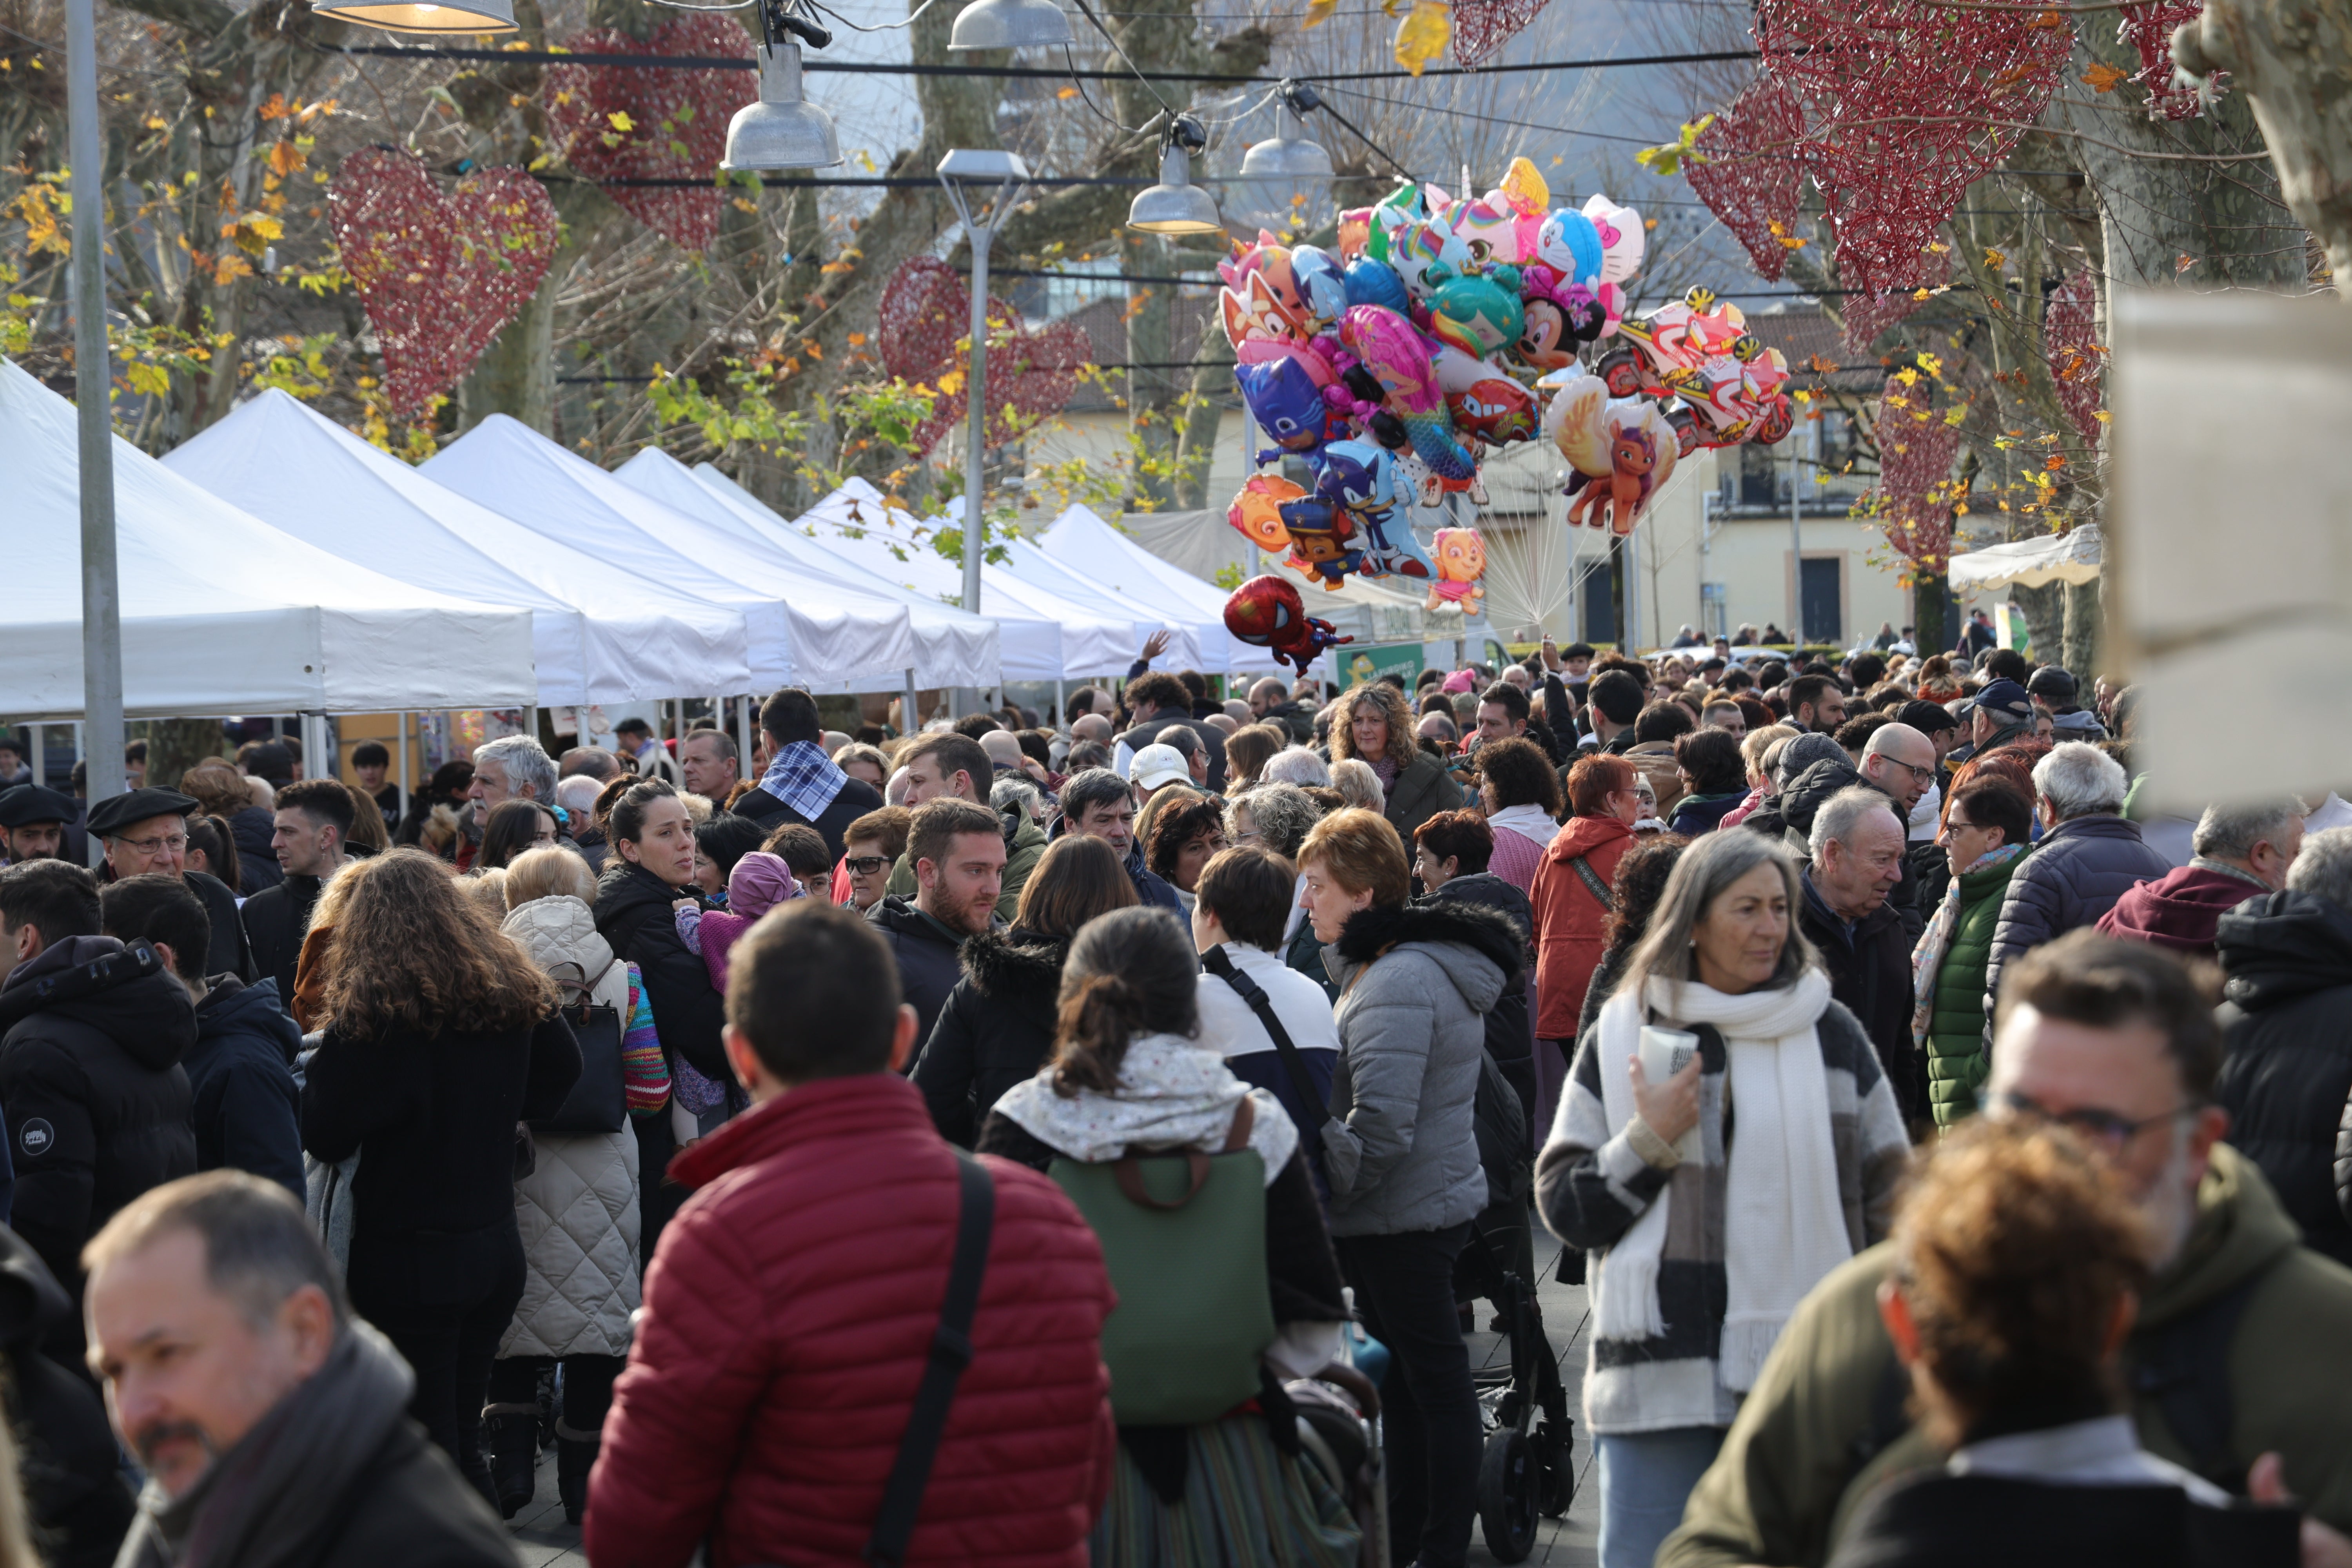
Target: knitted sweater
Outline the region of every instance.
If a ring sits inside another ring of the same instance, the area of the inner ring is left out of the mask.
[[[1728,1289],[1724,1233],[1728,1146],[1737,1121],[1727,1113],[1727,1047],[1717,1031],[1700,1025],[1702,1157],[1674,1163],[1673,1150],[1638,1120],[1612,1136],[1603,1102],[1597,1027],[1584,1032],[1536,1173],[1537,1203],[1547,1226],[1571,1247],[1602,1253],[1614,1245],[1671,1184],[1673,1209],[1658,1275],[1658,1297],[1666,1332],[1645,1340],[1592,1337],[1583,1387],[1588,1425],[1595,1433],[1628,1433],[1731,1424],[1740,1397],[1723,1385],[1717,1359]],[[1832,1144],[1849,1244],[1857,1252],[1885,1237],[1908,1145],[1894,1092],[1867,1036],[1845,1007],[1832,1001],[1814,1026],[1827,1076]]]

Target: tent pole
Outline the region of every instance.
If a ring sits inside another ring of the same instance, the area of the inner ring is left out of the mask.
[[[919,732],[919,710],[916,670],[910,667],[904,671],[905,688],[903,694],[900,728],[902,735],[911,735]]]
[[[46,757],[45,727],[37,721],[30,726],[30,762],[33,773],[33,782],[46,786],[47,783]]]
[[[413,786],[412,758],[410,749],[410,713],[405,710],[397,714],[397,742],[399,805],[404,816],[412,810],[411,800]],[[390,825],[396,836],[398,824]]]
[[[1066,688],[1066,680],[1058,677],[1055,681],[1055,701],[1053,723],[1055,727],[1066,728],[1067,721]]]
[[[110,397],[111,362],[106,326],[107,306],[104,257],[103,128],[100,120],[94,3],[90,0],[69,0],[65,8],[68,149],[73,202],[69,278],[77,368],[76,381],[83,704],[91,745],[85,752],[88,799],[97,803],[124,789],[124,696]]]
[[[739,700],[737,720],[739,752],[744,767],[751,767],[754,748],[753,743],[752,700],[749,696]]]

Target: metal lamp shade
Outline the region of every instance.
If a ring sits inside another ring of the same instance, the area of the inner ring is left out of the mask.
[[[1205,191],[1191,183],[1189,153],[1181,147],[1171,144],[1162,154],[1159,184],[1141,191],[1132,202],[1127,226],[1143,232],[1167,234],[1221,233],[1224,230],[1215,203]]]
[[[759,100],[738,110],[730,121],[721,170],[763,172],[828,167],[842,163],[835,127],[827,113],[804,100],[799,44],[787,42],[761,47],[761,95]]]
[[[452,0],[436,5],[415,0],[347,0],[343,3],[313,5],[315,14],[346,23],[401,33],[473,35],[511,31],[518,28],[511,0]]]
[[[1252,144],[1244,153],[1240,171],[1244,177],[1300,184],[1332,178],[1335,170],[1328,152],[1306,135],[1303,121],[1286,104],[1278,105],[1276,135]]]
[[[1032,47],[1055,47],[1074,44],[1074,33],[1066,16],[1054,0],[976,0],[958,14],[948,47],[950,50],[1006,49]]]

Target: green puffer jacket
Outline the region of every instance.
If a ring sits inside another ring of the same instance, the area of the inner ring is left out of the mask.
[[[1971,871],[1958,878],[1961,910],[1935,980],[1934,1005],[1927,1042],[1931,1107],[1938,1129],[1948,1128],[1977,1110],[1977,1092],[1990,1072],[1985,1043],[1987,1018],[1983,1002],[1991,941],[2010,878],[2032,855],[2032,847],[1997,866]]]

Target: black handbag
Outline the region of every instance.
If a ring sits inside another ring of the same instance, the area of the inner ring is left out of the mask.
[[[550,973],[559,990],[559,1008],[572,1029],[582,1058],[581,1076],[554,1114],[529,1123],[535,1131],[548,1133],[615,1133],[626,1128],[626,1110],[621,1057],[623,1026],[618,1009],[593,1002],[593,982],[576,963],[553,965]],[[561,971],[572,971],[568,979]]]

